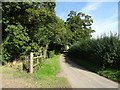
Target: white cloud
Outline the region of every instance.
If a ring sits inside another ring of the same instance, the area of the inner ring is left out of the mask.
[[[97,10],[102,4],[102,2],[89,2],[81,11],[85,13],[90,14],[90,12]]]

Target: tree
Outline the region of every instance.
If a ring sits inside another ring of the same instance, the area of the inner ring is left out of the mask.
[[[7,60],[5,61],[9,60],[12,60],[19,57],[21,54],[25,54],[25,52],[29,49],[31,48],[27,46],[27,42],[29,41],[28,33],[27,35],[26,30],[23,26],[22,28],[22,25],[18,24],[19,25],[8,25],[8,26],[5,30],[8,34],[7,33],[7,38],[3,40],[2,46],[3,48],[2,47],[3,51],[2,49],[3,53],[2,51],[3,55],[3,60]]]
[[[83,38],[89,38],[91,33],[94,31],[90,28],[92,21],[91,17],[82,13],[77,13],[73,11],[70,12],[69,17],[66,22],[66,25],[65,22],[63,20],[56,16],[55,11],[56,3],[54,2],[3,2],[2,7],[2,23],[3,35],[2,33],[3,41],[3,59],[7,61],[12,60],[16,59],[14,58],[19,58],[21,55],[28,54],[32,51],[33,52],[40,52],[42,51],[44,55],[44,59],[45,57],[46,59],[48,50],[51,48],[51,45],[56,45],[56,49],[52,48],[53,50],[60,51],[60,49],[66,47],[64,46],[69,45],[82,39]]]
[[[66,44],[66,40],[65,36],[67,31],[64,24],[64,21],[55,16],[53,17],[51,17],[55,19],[51,21],[53,22],[48,21],[50,22],[46,25],[44,25],[40,27],[37,29],[35,34],[34,35],[34,40],[37,40],[38,44],[42,46],[44,46],[44,58],[46,58],[47,54],[46,56],[47,52],[47,48],[48,49],[50,44],[55,44],[64,46]]]
[[[39,28],[45,26],[52,21],[53,21],[51,17],[54,15],[55,15],[54,9],[56,5],[56,3],[52,2],[51,3],[39,2],[3,2],[2,7],[2,23],[3,35],[2,33],[3,41],[3,56],[4,60],[13,60],[17,57],[18,58],[21,54],[25,54],[30,52],[31,51],[38,51],[41,46],[39,46],[37,39],[36,41],[34,35],[36,34],[37,30],[41,29]],[[11,47],[13,50],[15,51],[11,51]],[[50,11],[47,11],[48,10]]]
[[[15,58],[19,58],[20,56],[20,55],[24,54],[29,51],[30,47],[28,44],[29,40],[30,40],[27,32],[28,30],[26,26],[25,20],[26,22],[27,20],[27,15],[25,10],[29,8],[33,8],[35,6],[30,3],[22,2],[17,3],[19,2],[3,2],[2,5],[2,32],[3,32],[2,37],[3,40],[2,45],[3,60],[6,61],[11,61],[15,59]]]
[[[51,39],[53,32],[52,30],[48,30],[50,29],[48,28],[50,24],[56,22],[55,17],[56,17],[54,9],[56,4],[54,2],[46,3],[45,2],[40,4],[40,8],[34,9],[29,9],[25,10],[27,11],[29,15],[28,17],[29,21],[28,21],[31,26],[32,24],[32,28],[30,30],[29,34],[31,38],[32,42],[33,41],[32,43],[38,42],[37,43],[40,47],[41,49],[41,47],[45,49],[43,49],[44,51],[43,50],[44,54],[44,58],[48,57],[47,56],[46,53],[47,55],[47,51],[50,41],[51,43]],[[37,50],[39,50],[38,48]]]
[[[51,22],[48,26],[48,29],[52,31],[53,32],[53,36],[52,36],[50,44],[52,44],[50,46],[54,45],[56,47],[52,48],[54,47],[48,47],[51,48],[56,51],[56,53],[60,52],[61,49],[65,47],[68,43],[68,33],[65,25],[63,20],[58,17],[57,17],[55,18],[56,22],[52,23]]]
[[[85,14],[81,12],[77,13],[74,11],[70,11],[70,14],[69,12],[68,17],[66,21],[67,26],[69,30],[69,32],[73,32],[71,33],[72,39],[71,40],[71,44],[75,42],[80,41],[82,39],[90,38],[91,37],[91,33],[92,33],[95,31],[91,29],[91,24],[92,26],[93,21],[91,17],[92,16],[86,15]]]

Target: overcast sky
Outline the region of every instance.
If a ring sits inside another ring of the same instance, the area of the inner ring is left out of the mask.
[[[110,31],[113,33],[118,33],[118,2],[57,2],[56,11],[57,16],[64,20],[68,19],[67,18],[68,13],[72,10],[76,11],[77,12],[84,12],[84,13],[92,16],[94,23],[93,21],[92,30],[93,28],[96,32],[92,34],[94,36],[92,37],[97,37],[97,36],[102,34],[105,33],[107,34],[111,32]]]

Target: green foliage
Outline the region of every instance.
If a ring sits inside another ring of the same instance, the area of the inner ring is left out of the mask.
[[[3,61],[11,61],[18,58],[23,55],[27,55],[31,52],[42,52],[44,58],[45,60],[48,55],[45,54],[50,51],[55,51],[55,54],[57,54],[65,50],[66,45],[70,45],[74,42],[80,41],[82,39],[87,38],[87,39],[91,36],[90,34],[95,30],[92,30],[90,26],[91,26],[92,22],[93,22],[91,16],[86,15],[82,13],[74,14],[76,12],[72,11],[71,11],[67,20],[66,23],[63,20],[56,16],[55,11],[56,3],[54,2],[3,2],[2,5],[2,23],[3,35],[2,37],[3,41],[2,48],[3,46],[2,52],[3,50]],[[52,53],[50,53],[49,57],[52,57]],[[51,45],[55,45],[57,47],[52,47]]]
[[[3,56],[3,60],[9,60],[17,58],[18,55],[18,58],[22,51],[22,53],[29,51],[27,50],[29,50],[27,46],[27,43],[29,40],[28,34],[26,33],[26,29],[19,24],[17,26],[13,25],[8,25],[8,26],[5,30],[8,34],[7,38],[3,40],[2,47],[3,47],[2,50],[3,55],[1,56]]]
[[[92,63],[101,65],[101,69],[108,69],[106,68],[116,69],[120,68],[119,64],[120,62],[120,46],[119,48],[120,44],[120,41],[118,37],[116,36],[111,35],[110,37],[105,36],[101,38],[96,39],[86,40],[80,42],[72,46],[70,50],[69,49],[68,54],[76,57],[84,59],[85,61],[92,62]]]
[[[54,2],[47,3],[45,2],[3,2],[2,7],[2,18],[3,38],[2,50],[3,52],[3,61],[10,61],[16,59],[14,58],[18,58],[22,55],[28,54],[27,55],[32,51],[35,52],[39,52],[42,46],[43,47],[51,41],[51,37],[49,37],[51,33],[54,33],[48,29],[47,26],[49,24],[53,22],[54,22],[54,18],[56,17],[54,10],[56,3]],[[53,35],[51,35],[52,37],[53,39]]]
[[[35,72],[39,70],[40,70],[40,69],[44,64],[44,59],[42,58],[40,58],[38,59],[40,64],[36,65],[34,68]],[[36,61],[38,60],[34,59],[34,63],[36,63]]]
[[[55,55],[55,51],[48,51],[48,58],[51,58]]]
[[[93,19],[90,17],[92,16],[86,15],[85,14],[81,12],[77,13],[74,11],[70,11],[70,14],[69,12],[68,17],[66,21],[67,27],[69,30],[70,33],[71,31],[71,43],[74,43],[81,40],[82,39],[89,39],[91,37],[91,33],[92,33],[95,31],[91,29],[91,26],[93,22]]]
[[[103,76],[107,78],[115,81],[120,82],[120,76],[119,78],[120,74],[120,71],[112,70],[105,70],[97,72],[98,74]]]
[[[76,55],[74,55],[77,53],[75,52],[74,51],[75,54],[74,54],[72,53],[71,55],[69,51],[68,57],[70,60],[74,60],[74,62],[82,67],[84,67],[86,69],[96,73],[105,77],[114,81],[119,82],[120,82],[120,78],[119,75],[120,77],[120,72],[119,68],[109,67],[108,69],[107,66],[105,70],[103,70],[101,65],[102,64],[98,63],[97,59],[96,59],[92,61],[88,59],[91,57],[87,56],[87,53],[86,56],[87,58],[86,59],[81,57],[81,55],[80,54]],[[76,48],[75,46],[79,47],[78,46],[80,45],[77,44],[73,47]],[[79,51],[78,49],[73,49],[76,51],[78,50]],[[94,57],[96,57],[95,55]]]

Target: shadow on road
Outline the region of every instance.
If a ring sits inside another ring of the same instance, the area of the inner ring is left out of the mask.
[[[65,53],[63,54],[62,54],[64,58],[66,63],[67,63],[72,67],[74,67],[81,70],[90,71],[91,73],[91,71],[84,68],[78,65],[71,61],[71,58]]]

